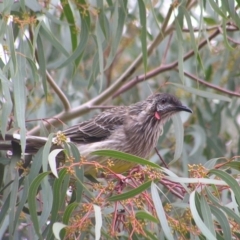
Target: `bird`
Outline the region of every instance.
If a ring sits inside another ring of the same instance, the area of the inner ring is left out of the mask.
[[[175,114],[181,111],[192,113],[192,110],[188,107],[183,105],[174,95],[167,93],[156,93],[149,96],[147,99],[128,106],[117,106],[102,112],[91,119],[77,124],[68,128],[62,132],[70,141],[76,144],[81,155],[85,157],[88,161],[96,161],[103,166],[107,164],[107,158],[91,155],[91,152],[102,149],[115,150],[138,156],[142,158],[148,158],[156,146],[159,138],[162,133],[164,124]],[[34,153],[46,142],[47,138],[35,137],[27,137],[27,143],[26,152]],[[122,160],[114,159],[113,160],[114,165],[110,169],[117,173],[122,173],[134,166],[134,163],[130,163]],[[92,174],[94,166],[90,165],[85,165],[84,170],[85,174]],[[0,149],[6,149],[6,146],[2,148],[0,143]],[[37,143],[35,145],[35,139]]]

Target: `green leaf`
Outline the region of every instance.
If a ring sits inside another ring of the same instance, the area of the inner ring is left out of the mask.
[[[206,138],[205,131],[200,127],[202,126],[197,125],[193,125],[191,126],[193,130],[192,130],[189,132],[188,133],[190,136],[191,134],[194,140],[194,145],[189,154],[189,156],[195,155],[194,154],[198,151],[204,148],[206,142]],[[209,162],[208,160],[207,163]]]
[[[240,188],[238,183],[232,176],[225,172],[220,170],[219,170],[214,169],[209,171],[209,174],[213,174],[220,178],[228,184],[234,193],[237,201],[239,205],[240,203]]]
[[[221,208],[229,217],[230,218],[234,219],[239,225],[240,223],[240,219],[239,215],[238,215],[229,208],[224,206],[221,206],[220,204],[219,208]]]
[[[221,16],[222,18],[227,19],[227,17],[220,8],[214,1],[215,0],[209,0],[209,2],[215,12]]]
[[[108,20],[106,16],[103,11],[99,11],[101,12],[98,15],[99,19],[99,23],[103,34],[107,42],[109,40],[110,30],[110,28]]]
[[[180,25],[178,21],[178,19],[176,19],[175,24],[177,36],[178,42],[178,63],[179,75],[182,82],[183,83],[185,83],[184,71],[183,56],[183,51],[184,53],[183,46],[183,38],[181,29]]]
[[[211,26],[212,25],[216,25],[217,23],[217,22],[214,18],[210,17],[203,17],[204,22],[208,25]]]
[[[19,179],[19,175],[17,170],[16,169],[14,173],[15,177],[13,183],[11,186],[11,194],[10,203],[9,220],[9,233],[12,235],[14,235],[14,232],[16,231],[15,227],[17,226],[14,224],[15,216],[15,210],[16,204],[18,200],[18,195]]]
[[[67,173],[67,169],[62,169],[59,173],[59,178],[55,178],[52,190],[53,188],[53,202],[51,212],[51,217],[49,227],[49,229],[51,229],[51,226],[57,221],[59,212],[61,211],[61,205],[62,199],[64,199],[66,194],[66,190],[64,194],[62,191],[62,185]],[[52,232],[50,231],[48,233],[47,239],[50,239],[52,236]]]
[[[48,170],[48,158],[52,145],[52,139],[55,134],[53,133],[51,133],[48,137],[48,139],[46,143],[43,148],[42,166],[44,172]]]
[[[159,220],[157,218],[153,217],[153,215],[147,212],[143,211],[137,211],[135,215],[137,217],[135,218],[142,219],[149,221],[157,223],[159,223]]]
[[[10,206],[10,202],[11,192],[10,192],[4,202],[2,206],[1,205],[0,218],[0,226],[2,227],[4,220],[8,218],[9,219],[8,215],[8,211]],[[4,234],[3,232],[2,235]]]
[[[194,191],[190,194],[189,205],[190,203],[190,208],[192,215],[193,218],[196,224],[201,231],[204,236],[208,239],[217,240],[216,237],[215,237],[204,223],[201,218],[197,209],[195,201],[196,193],[196,191]]]
[[[40,12],[42,10],[42,6],[39,4],[37,0],[26,0],[24,1],[26,5],[26,6],[34,12]]]
[[[41,183],[41,181],[51,172],[44,172],[40,174],[34,179],[29,188],[28,197],[28,202],[30,214],[35,231],[39,238],[39,239],[43,239],[42,235],[40,232],[39,224],[38,219],[37,213],[36,196],[39,186]]]
[[[50,168],[53,174],[56,178],[58,178],[57,165],[57,160],[56,158],[58,154],[62,151],[64,150],[62,149],[55,149],[53,150],[52,150],[48,156],[48,160]]]
[[[49,229],[49,227],[45,228],[46,224],[46,223],[49,219],[51,215],[51,211],[53,203],[53,194],[52,187],[50,184],[50,183],[49,179],[46,178],[45,177],[41,183],[41,189],[39,189],[39,193],[40,193],[42,197],[42,201],[44,205],[42,209],[41,210],[41,214],[39,218],[39,223],[40,229]],[[42,235],[45,238],[44,232]]]
[[[163,207],[162,202],[159,196],[156,184],[153,181],[151,184],[151,190],[152,198],[157,215],[163,230],[164,234],[168,240],[172,240],[174,239],[173,236],[172,231],[168,223],[165,212]]]
[[[103,85],[104,73],[104,68],[103,49],[102,45],[103,41],[103,33],[100,26],[100,24],[97,20],[96,29],[96,38],[97,42],[98,56],[98,60],[100,75],[100,87],[99,91],[100,93]]]
[[[216,234],[214,226],[214,222],[212,218],[211,213],[210,207],[204,196],[201,196],[200,201],[200,206],[203,220],[205,224],[214,236],[216,237]]]
[[[46,39],[61,53],[67,57],[69,57],[69,53],[67,51],[59,41],[54,35],[48,28],[44,22],[42,20],[41,25],[41,27],[39,31],[39,33],[42,37]]]
[[[210,206],[211,210],[211,212],[215,215],[216,219],[219,223],[220,224],[222,229],[223,239],[234,239],[232,238],[231,229],[229,223],[229,221],[225,215],[221,210],[214,206]]]
[[[179,114],[177,114],[172,116],[173,125],[175,130],[174,133],[175,133],[176,145],[175,149],[174,158],[172,162],[169,164],[171,164],[176,161],[180,158],[183,150],[183,139],[184,135],[183,124],[182,122]]]
[[[88,79],[88,88],[89,90],[91,86],[92,86],[96,79],[97,75],[99,72],[99,64],[98,60],[99,62],[98,52],[96,52],[93,58],[92,69],[91,67],[91,72]]]
[[[8,118],[12,110],[13,106],[13,105],[10,93],[10,88],[11,86],[8,80],[0,68],[0,76],[2,88],[2,96],[4,97],[4,101],[2,101],[2,106],[1,123],[1,133],[4,138],[5,136],[5,135],[8,123]]]
[[[33,78],[34,81],[37,82],[38,82],[39,79],[38,70],[35,64],[31,58],[27,57],[26,56],[26,60],[27,60],[32,72]]]
[[[148,181],[144,183],[138,187],[134,189],[129,191],[122,194],[116,195],[118,196],[113,196],[107,199],[110,201],[119,201],[134,197],[135,196],[146,190],[151,185],[151,181]]]
[[[14,45],[15,40],[14,39],[13,30],[12,25],[8,25],[6,31],[7,29],[7,38],[8,36],[7,42],[9,45],[10,54],[11,58],[11,62],[13,65],[13,72],[12,76],[16,76],[15,75],[17,71],[18,66],[17,65],[17,57]],[[19,43],[22,44],[22,43],[23,42]]]
[[[134,163],[143,165],[150,166],[154,168],[161,168],[160,166],[156,164],[142,158],[126,153],[120,152],[121,151],[109,150],[99,150],[91,153],[93,155],[103,156],[112,157],[118,159],[125,160],[125,161]]]
[[[62,239],[60,237],[60,234],[61,230],[65,228],[66,227],[68,226],[59,222],[55,222],[53,225],[52,229],[53,231],[53,233],[56,239],[58,240]]]
[[[85,49],[86,45],[88,41],[89,31],[86,23],[83,19],[81,23],[80,41],[79,45],[77,47],[73,53],[62,63],[61,62],[59,66],[57,66],[57,68],[61,68],[66,66],[72,62],[73,61],[77,59],[77,63],[79,63],[81,59],[83,53]],[[76,62],[75,63],[76,65]]]
[[[17,55],[17,70],[16,75],[12,74],[13,84],[13,88],[14,104],[17,122],[17,124],[20,129],[20,138],[21,148],[22,152],[25,152],[26,142],[26,136],[25,117],[26,101],[25,80],[25,75],[23,69],[25,68],[26,62],[24,57],[20,55]],[[18,51],[21,52],[24,50],[23,47],[23,40],[20,40],[19,44],[19,48]]]
[[[69,24],[69,28],[71,37],[72,47],[72,51],[74,51],[76,49],[77,45],[77,38],[75,21],[73,13],[69,4],[68,1],[62,0],[61,1],[61,3],[64,5],[63,10],[65,16]]]
[[[223,18],[222,25],[223,32],[224,42],[225,46],[227,47],[229,51],[233,51],[234,49],[229,43],[228,39],[227,38],[227,32],[226,28],[227,20],[224,20]]]
[[[115,6],[113,15],[112,30],[113,41],[111,45],[111,50],[109,55],[107,61],[105,68],[106,69],[110,66],[114,59],[115,55],[116,55],[118,46],[121,39],[124,25],[126,17],[126,12],[120,7],[119,6],[119,2],[117,1],[114,2]]]
[[[40,148],[34,157],[33,157],[30,170],[28,177],[29,185],[31,184],[34,179],[39,173],[42,165],[43,152],[43,148],[44,147]]]
[[[240,19],[238,13],[236,12],[235,5],[235,1],[223,1],[222,4],[222,9],[226,10],[229,13],[230,17],[231,19],[232,17],[232,21],[233,19],[238,28],[240,27]]]
[[[237,170],[240,171],[240,162],[238,161],[233,161],[228,163],[227,163],[223,166],[225,167],[229,167]]]
[[[79,182],[83,183],[84,179],[84,170],[83,166],[80,167],[76,165],[74,168],[76,176],[79,181],[76,182],[76,200],[77,202],[81,202],[83,190],[84,189],[81,183]],[[70,142],[70,143],[67,144],[69,145],[71,149],[72,155],[74,158],[74,163],[79,163],[81,159],[79,151],[76,145],[75,144]]]
[[[200,56],[198,52],[198,47],[196,43],[194,33],[192,24],[189,12],[184,6],[180,6],[183,13],[187,22],[188,28],[190,31],[191,41],[192,47],[194,51],[195,56],[199,61],[201,68],[204,69],[203,64],[201,60]]]
[[[21,193],[21,197],[19,201],[15,215],[14,225],[14,229],[15,229],[18,223],[20,216],[20,215],[22,212],[22,210],[26,202],[28,196],[29,186],[29,180],[26,178],[25,177],[23,184],[23,190],[21,190],[22,194]]]
[[[63,222],[64,224],[68,224],[69,222],[69,218],[70,220],[71,215],[75,209],[76,208],[80,205],[78,204],[80,203],[74,202],[70,204],[66,207],[66,208],[64,212],[63,218]]]
[[[138,0],[139,10],[140,19],[141,29],[141,36],[142,52],[144,67],[144,71],[146,74],[147,70],[147,61],[148,57],[147,52],[147,35],[146,18],[146,8],[144,3],[143,0]]]
[[[82,19],[84,19],[84,22],[85,20],[89,30],[91,27],[91,20],[90,13],[88,9],[89,9],[88,2],[87,4],[85,0],[76,0],[76,2],[78,2],[80,7],[78,7],[78,9]]]
[[[45,59],[44,50],[42,42],[41,37],[42,36],[38,35],[37,40],[37,44],[38,52],[37,50],[38,55],[37,55],[38,57],[39,71],[42,78],[41,77],[42,81],[43,87],[45,95],[47,96],[47,84],[46,67],[46,63]]]

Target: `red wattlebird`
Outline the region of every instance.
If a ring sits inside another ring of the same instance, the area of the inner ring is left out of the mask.
[[[166,93],[158,93],[150,96],[145,100],[128,106],[121,106],[112,108],[101,113],[95,117],[87,121],[82,122],[69,128],[62,132],[68,139],[76,144],[82,156],[83,156],[89,161],[98,161],[101,165],[105,165],[108,158],[90,155],[91,152],[101,149],[107,149],[116,150],[135,155],[144,158],[149,157],[156,145],[159,137],[161,135],[163,126],[167,120],[169,120],[171,116],[181,111],[192,113],[191,109],[185,106],[173,95]],[[34,153],[46,142],[47,138],[35,137],[27,136],[26,153]],[[133,164],[117,159],[113,159],[114,167],[113,165],[112,170],[118,173],[122,173],[132,167]],[[0,143],[0,149],[9,150],[11,149],[11,144]],[[88,164],[85,168],[85,173],[91,173],[94,167]],[[11,137],[11,140],[15,141],[17,140]]]

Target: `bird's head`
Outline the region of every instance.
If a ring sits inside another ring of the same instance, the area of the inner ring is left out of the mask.
[[[167,120],[174,114],[181,111],[185,111],[191,113],[192,113],[192,110],[186,106],[182,105],[182,104],[177,98],[170,94],[166,93],[158,93],[152,95],[147,98],[147,102],[150,103],[150,110],[152,114],[154,114],[155,119],[163,121],[163,120]]]

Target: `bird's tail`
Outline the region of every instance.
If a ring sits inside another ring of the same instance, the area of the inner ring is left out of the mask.
[[[49,138],[44,137],[32,136],[27,136],[26,139],[26,146],[25,153],[32,154],[36,153],[42,146],[44,146],[48,139]],[[20,145],[20,135],[18,134],[6,134],[4,138],[2,137],[4,136],[0,135],[0,152],[1,150],[8,151],[12,151],[14,150],[14,146],[16,146],[16,144]]]

